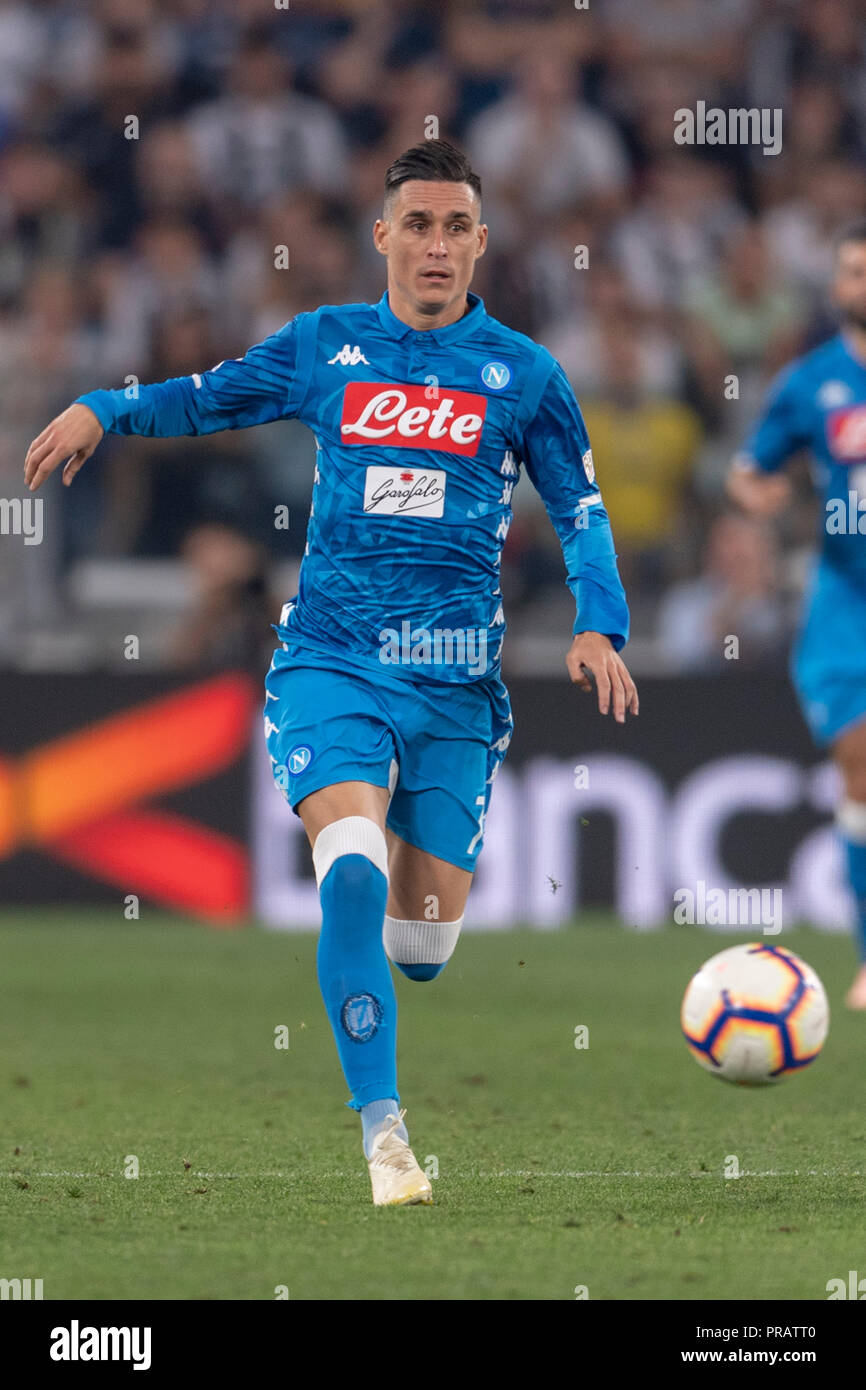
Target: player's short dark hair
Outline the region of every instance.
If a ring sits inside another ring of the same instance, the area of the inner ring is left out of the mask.
[[[480,202],[482,194],[480,177],[475,173],[464,153],[445,140],[435,139],[423,141],[407,150],[390,165],[385,176],[385,206],[386,212],[397,189],[404,183],[410,180],[441,181],[468,184]]]
[[[860,218],[842,227],[835,237],[833,246],[834,254],[838,254],[842,246],[853,243],[866,243],[866,218]]]

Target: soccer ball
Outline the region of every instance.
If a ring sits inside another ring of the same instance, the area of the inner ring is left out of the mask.
[[[707,960],[690,982],[682,1001],[681,1024],[688,1047],[698,1063],[714,1075],[745,1086],[775,1083],[789,1073],[804,1068],[817,1057],[826,1038],[829,1024],[829,1006],[823,986],[815,971],[794,953],[777,946],[752,943],[733,946]]]

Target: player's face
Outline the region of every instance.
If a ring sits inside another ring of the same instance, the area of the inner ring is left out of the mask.
[[[837,254],[836,268],[833,286],[833,297],[846,322],[866,331],[866,242],[848,242],[842,244]]]
[[[377,248],[388,260],[389,291],[396,291],[397,297],[423,316],[438,317],[452,308],[463,307],[476,260],[485,250],[488,228],[480,222],[480,204],[469,185],[441,181],[409,180],[397,189],[387,220],[378,220],[374,228],[374,240]]]

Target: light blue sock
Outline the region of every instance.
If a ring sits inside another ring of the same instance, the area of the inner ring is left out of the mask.
[[[323,920],[317,954],[318,979],[347,1084],[353,1096],[348,1106],[359,1111],[371,1101],[399,1100],[396,1072],[396,1041],[397,1005],[393,982],[382,939],[387,893],[387,879],[371,859],[360,853],[342,853],[335,857],[319,885]],[[330,826],[318,839],[328,836]]]
[[[363,1143],[365,1156],[369,1159],[375,1137],[386,1125],[388,1116],[398,1116],[400,1107],[399,1102],[394,1098],[373,1101],[363,1106],[360,1112],[363,1128]],[[408,1133],[402,1121],[394,1132],[408,1144]]]
[[[405,964],[398,962],[394,962],[399,970],[412,981],[419,982],[429,982],[436,978],[445,968],[447,962],[436,964]]]

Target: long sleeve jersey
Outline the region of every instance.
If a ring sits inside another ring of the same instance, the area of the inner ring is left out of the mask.
[[[866,585],[866,423],[866,364],[854,354],[844,335],[840,333],[780,371],[770,387],[763,408],[739,457],[767,474],[780,470],[798,451],[809,450],[813,483],[822,500],[819,537],[821,563],[843,573],[860,587]]]
[[[298,315],[239,359],[223,361],[209,371],[128,390],[96,390],[80,397],[108,432],[160,437],[203,434],[290,418],[300,418],[316,435],[317,456],[306,542],[296,595],[285,604],[277,633],[295,651],[341,658],[346,664],[381,669],[382,662],[414,679],[467,683],[498,671],[505,625],[499,579],[501,554],[512,517],[511,496],[524,466],[557,531],[577,612],[573,630],[603,632],[618,651],[627,642],[629,619],[608,519],[594,475],[590,445],[581,412],[564,371],[546,349],[489,316],[479,296],[469,293],[465,316],[447,327],[418,332],[393,314],[386,293],[378,303],[329,306]]]

